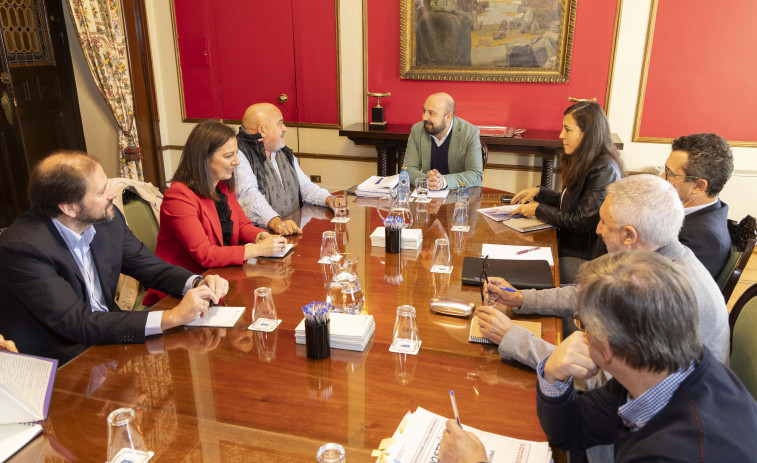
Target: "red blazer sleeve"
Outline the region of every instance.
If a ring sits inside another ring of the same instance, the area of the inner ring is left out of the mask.
[[[160,257],[170,262],[199,273],[209,268],[243,264],[244,256],[244,247],[239,245],[222,246],[222,235],[220,222],[213,200],[199,197],[190,188],[179,182],[174,182],[166,192],[161,207],[161,221],[156,253]],[[237,219],[232,216],[235,223],[234,232],[231,242],[235,245],[238,241]],[[228,201],[241,210],[237,199]]]
[[[259,233],[266,231],[254,225],[251,220],[247,217],[238,201],[237,197],[235,193],[230,193],[224,188],[220,189],[227,194],[229,207],[230,207],[232,219],[234,223],[234,236],[232,240],[237,239],[239,243],[254,243]]]

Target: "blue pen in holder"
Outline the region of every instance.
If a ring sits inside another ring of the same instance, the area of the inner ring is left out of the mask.
[[[305,315],[305,327],[306,349],[307,357],[313,359],[322,359],[330,356],[330,320],[329,315],[330,305],[322,302],[317,303],[313,302],[303,307],[303,311]]]

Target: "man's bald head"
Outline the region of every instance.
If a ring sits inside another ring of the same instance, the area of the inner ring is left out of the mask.
[[[441,139],[443,135],[447,130],[454,116],[455,109],[455,105],[454,101],[450,95],[446,93],[436,93],[429,96],[425,102],[423,108],[423,116],[424,128],[426,132]]]
[[[81,202],[88,191],[88,180],[97,169],[101,169],[100,164],[85,153],[78,151],[57,151],[44,159],[35,166],[31,172],[28,190],[29,199],[33,210],[41,215],[49,217],[57,217],[61,212],[59,204],[72,204]]]
[[[430,108],[434,108],[437,112],[442,113],[449,113],[454,115],[455,111],[455,103],[453,99],[449,94],[442,92],[430,95],[425,102],[424,107]]]
[[[261,134],[265,147],[266,152],[269,153],[279,150],[285,146],[284,135],[287,129],[283,122],[283,116],[280,110],[272,104],[268,103],[260,103],[249,106],[243,115],[242,126],[248,134]]]

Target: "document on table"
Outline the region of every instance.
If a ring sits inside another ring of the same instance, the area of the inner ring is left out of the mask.
[[[516,205],[509,205],[499,206],[487,208],[481,208],[477,210],[477,212],[495,221],[500,222],[508,220],[512,218],[519,217],[523,217],[519,215],[513,217],[509,215],[521,205],[519,204]]]
[[[483,244],[481,253],[482,257],[487,255],[491,259],[529,260],[546,260],[550,266],[554,266],[552,251],[550,247],[528,246],[501,245],[491,244]],[[517,252],[528,251],[521,254]]]
[[[418,407],[408,420],[403,430],[395,432],[393,444],[385,450],[386,454],[385,462],[402,463],[430,463],[438,461],[439,448],[448,418],[430,412],[422,408]],[[549,462],[551,457],[551,450],[547,442],[538,442],[515,439],[486,432],[465,426],[465,430],[473,433],[479,438],[485,447],[489,463],[530,463],[534,462],[543,463]]]
[[[291,250],[294,245],[295,244],[289,243],[287,245],[286,243],[284,250],[277,253],[271,256],[259,256],[258,258],[264,259],[268,259],[281,258],[287,255],[287,253]],[[250,258],[247,262],[252,264],[256,263],[255,258]]]
[[[439,190],[431,190],[429,189],[427,193],[427,197],[431,199],[446,199],[450,191],[449,189]],[[414,190],[410,197],[417,198],[417,190]]]
[[[217,327],[226,328],[230,328],[234,326],[245,310],[245,307],[212,306],[203,318],[198,317],[185,325],[188,326]]]

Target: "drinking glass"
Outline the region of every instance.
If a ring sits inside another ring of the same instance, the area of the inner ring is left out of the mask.
[[[416,192],[416,202],[420,203],[424,203],[429,201],[428,194],[428,178],[419,178],[415,180]]]
[[[406,352],[414,352],[418,347],[419,340],[418,335],[418,328],[416,318],[416,311],[414,307],[409,305],[402,305],[397,308],[396,322],[394,326],[392,346],[395,350]]]
[[[322,235],[322,242],[320,252],[321,262],[323,263],[325,257],[332,261],[336,258],[338,258],[339,252],[335,231],[324,231]]]
[[[348,203],[346,194],[337,194],[333,195],[333,199],[335,208],[335,217],[341,219],[347,218],[348,208]]]
[[[469,231],[468,222],[468,208],[466,203],[462,202],[456,202],[454,208],[451,231]]]
[[[109,463],[133,462],[135,463],[146,462],[150,459],[146,448],[138,425],[135,420],[135,413],[133,409],[129,408],[120,408],[110,413],[107,418],[108,426],[108,440],[107,457]]]
[[[323,445],[318,449],[316,457],[318,463],[346,463],[345,454],[345,450],[343,446],[335,443],[328,443]]]
[[[261,328],[269,328],[277,322],[277,312],[273,301],[271,288],[267,287],[260,287],[254,290],[255,297],[252,315],[252,323]]]
[[[449,240],[445,238],[440,238],[435,240],[435,245],[433,254],[431,272],[437,272],[446,273],[451,270],[450,263],[450,249]]]

